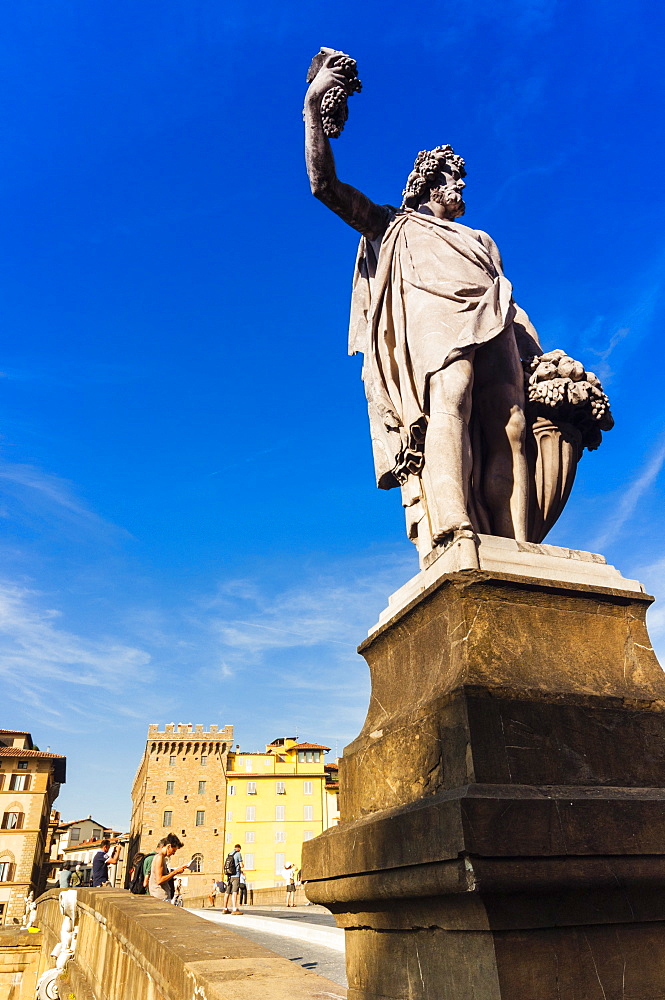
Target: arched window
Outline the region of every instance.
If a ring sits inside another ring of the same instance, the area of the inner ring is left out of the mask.
[[[190,866],[190,871],[193,873],[201,873],[203,870],[203,855],[199,853],[194,855]]]

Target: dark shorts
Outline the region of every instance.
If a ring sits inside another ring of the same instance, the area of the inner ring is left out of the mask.
[[[295,883],[289,883],[286,887],[286,891],[289,892],[293,892],[297,889]]]
[[[238,892],[240,883],[240,876],[230,876],[227,881],[227,893],[231,893]]]

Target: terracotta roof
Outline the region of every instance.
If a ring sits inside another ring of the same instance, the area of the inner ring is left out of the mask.
[[[334,763],[330,763],[328,764],[324,764],[324,770],[339,770],[339,765]]]
[[[27,731],[14,730],[0,729],[0,733],[12,734],[19,735],[26,735],[30,736],[31,734]]]
[[[112,837],[104,837],[97,840],[91,840],[71,845],[63,849],[63,853],[65,853],[83,849],[91,849],[100,844],[107,839],[112,844],[114,844],[122,838],[123,834],[119,834],[118,836]]]
[[[94,827],[98,827],[103,830],[111,829],[106,827],[102,824],[94,820],[92,817],[89,816],[84,818],[73,821],[58,824],[57,830],[66,829],[77,824],[87,822],[91,822]]]
[[[64,783],[66,780],[66,756],[54,753],[6,747],[0,746],[0,757],[38,759],[53,760],[53,773],[55,780],[59,783]]]
[[[303,742],[288,748],[289,750],[314,749],[320,749],[328,751],[331,749],[329,747],[322,745]]]

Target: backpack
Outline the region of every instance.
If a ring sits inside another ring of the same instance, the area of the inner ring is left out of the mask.
[[[144,859],[141,862],[135,865],[133,877],[130,882],[129,889],[130,893],[135,894],[145,894],[146,890],[144,886],[144,875],[143,871],[144,863]]]
[[[70,888],[79,887],[82,883],[83,879],[82,872],[75,870],[72,874],[70,882]]]
[[[236,852],[230,852],[227,857],[224,863],[224,874],[230,876],[235,876],[237,867],[235,855]]]

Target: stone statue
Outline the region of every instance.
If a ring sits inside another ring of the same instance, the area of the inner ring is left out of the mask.
[[[78,933],[77,893],[75,889],[61,891],[59,898],[60,911],[63,917],[60,934],[60,939],[50,953],[52,958],[56,959],[56,966],[44,971],[36,985],[35,1000],[59,1000],[62,995],[59,988],[62,976],[68,963],[75,953]]]
[[[22,928],[28,930],[34,926],[36,918],[37,909],[33,891],[31,889],[25,898],[24,914],[22,924]]]
[[[497,246],[489,235],[457,222],[464,212],[465,163],[447,144],[418,154],[406,184],[401,208],[378,204],[338,179],[329,139],[339,137],[347,116],[347,98],[360,89],[355,62],[342,52],[322,48],[310,67],[304,111],[307,167],[313,194],[361,234],[353,287],[349,349],[364,354],[363,370],[378,487],[385,489],[400,486],[409,537],[417,545],[422,564],[459,536],[475,538],[479,532],[539,543],[563,510],[583,448],[597,448],[602,432],[613,425],[608,402],[596,377],[562,351],[543,353],[535,330],[525,312],[514,301]]]

